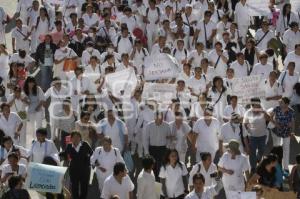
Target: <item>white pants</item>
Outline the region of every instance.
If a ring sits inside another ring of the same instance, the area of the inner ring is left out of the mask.
[[[279,137],[273,133],[272,132],[273,146],[282,146],[283,150],[283,168],[286,170],[288,170],[289,161],[290,157],[290,137],[284,138]]]
[[[31,141],[36,138],[36,131],[37,129],[42,127],[42,121],[44,117],[44,111],[37,111],[39,112],[29,113],[28,114],[28,120],[29,120],[27,124],[27,128],[26,141],[27,146],[31,146]],[[31,132],[31,136],[30,134]]]
[[[240,24],[238,25],[239,35],[241,38],[242,36],[242,41],[245,45],[245,41],[249,26],[248,25],[244,25]]]
[[[146,27],[146,31],[147,39],[148,49],[151,49],[155,41],[156,35],[157,37],[157,32],[158,26],[156,25],[149,25],[149,23]]]

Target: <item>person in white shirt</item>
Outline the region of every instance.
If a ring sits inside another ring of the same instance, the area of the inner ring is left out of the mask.
[[[34,0],[20,0],[17,5],[16,12],[18,12],[20,15],[20,19],[22,20],[23,24],[27,24],[27,21],[26,21],[28,17],[28,11],[32,5],[33,1]]]
[[[238,28],[239,33],[243,40],[242,42],[245,43],[246,37],[247,31],[248,33],[248,28],[250,25],[250,17],[249,13],[250,13],[248,4],[247,4],[246,0],[241,0],[236,4],[235,9],[235,21],[237,22]]]
[[[262,83],[261,87],[264,89],[265,93],[265,98],[262,99],[262,107],[266,110],[268,111],[271,108],[273,108],[279,105],[278,100],[281,99],[282,95],[282,88],[281,84],[277,81],[277,73],[276,71],[272,71],[269,75],[269,78],[262,82]]]
[[[286,0],[280,12],[280,14],[276,24],[276,30],[277,36],[282,36],[287,29],[288,29],[290,24],[293,22],[299,22],[299,18],[296,13],[293,12],[291,8],[292,8],[292,5],[289,3],[287,3]]]
[[[299,83],[299,73],[295,71],[295,62],[289,62],[287,66],[287,69],[281,72],[280,77],[279,75],[278,81],[280,84],[282,88],[282,96],[286,97],[291,98],[293,94],[293,90],[294,86],[298,81]]]
[[[153,55],[157,54],[162,53],[162,52],[164,48],[165,46],[166,48],[166,41],[167,37],[163,35],[160,35],[158,38],[158,42],[153,45],[151,49],[151,55]]]
[[[222,190],[223,186],[223,185],[219,178],[218,177],[217,183],[216,185],[210,186],[205,186],[205,177],[200,173],[196,173],[192,178],[192,179],[194,190],[189,193],[184,199],[200,199],[198,198],[205,199],[210,199],[217,195]]]
[[[53,141],[51,140],[46,139],[47,135],[47,129],[45,128],[40,128],[36,130],[36,134],[37,140],[34,140],[32,143],[31,148],[29,152],[29,157],[32,162],[38,163],[42,163],[45,157],[50,157],[54,159],[57,163],[59,162],[58,151]]]
[[[176,43],[175,47],[172,51],[172,56],[176,57],[175,58],[178,62],[178,63],[182,65],[183,63],[187,62],[188,54],[189,53],[187,49],[185,48],[184,47],[184,40],[182,39],[178,39]]]
[[[67,0],[69,1],[65,1],[63,4],[62,9],[63,14],[64,12],[64,17],[66,22],[70,21],[69,17],[71,13],[77,13],[77,9],[76,9],[77,7],[80,8],[82,7],[79,5],[79,1],[77,0]]]
[[[17,153],[16,152],[12,152],[8,155],[7,160],[8,158],[8,164],[2,166],[1,175],[1,183],[5,183],[9,180],[11,176],[20,176],[25,180],[27,173],[26,165],[20,164],[19,161],[19,157]]]
[[[193,124],[199,119],[203,117],[204,116],[204,112],[208,104],[207,99],[207,95],[205,93],[201,93],[203,94],[200,94],[197,101],[192,103],[191,108],[190,114],[189,117],[190,117]]]
[[[136,67],[137,71],[137,75],[142,75],[143,73],[143,66],[145,58],[149,56],[149,53],[147,49],[143,47],[141,40],[137,39],[136,39],[134,43],[134,46],[130,54],[130,60],[132,60]]]
[[[202,160],[194,165],[193,165],[192,169],[189,174],[189,184],[190,190],[193,190],[193,176],[198,173],[202,174],[204,176],[205,180],[205,186],[212,186],[216,184],[216,181],[214,176],[218,171],[217,167],[213,162],[211,155],[209,152],[204,152],[200,154],[201,159]],[[213,173],[213,177],[211,176]]]
[[[102,189],[105,179],[113,173],[113,167],[117,162],[121,162],[125,163],[118,148],[113,147],[111,138],[109,136],[105,136],[102,140],[102,146],[96,148],[91,157],[91,165],[95,165],[96,169],[96,172],[100,193]]]
[[[90,28],[91,27],[97,27],[99,24],[99,18],[97,14],[95,13],[93,13],[93,9],[92,5],[87,5],[86,9],[86,13],[82,15],[82,17],[86,26]]]
[[[184,195],[188,193],[188,172],[186,167],[185,164],[179,161],[179,157],[178,153],[176,149],[170,149],[166,154],[166,161],[165,161],[160,169],[159,178],[160,176],[160,181],[162,185],[162,195],[166,198],[178,198],[180,199],[184,197]]]
[[[19,143],[20,141],[20,134],[23,124],[21,118],[17,115],[19,114],[10,111],[10,105],[6,103],[2,103],[4,104],[1,104],[1,109],[2,113],[0,115],[0,129],[2,129],[5,135],[10,136],[13,138],[15,143]]]
[[[142,160],[143,169],[139,174],[137,180],[137,199],[159,199],[160,197],[160,195],[156,194],[156,186],[155,177],[153,173],[153,169],[155,161],[153,157],[151,156],[145,156]]]
[[[127,149],[128,145],[128,133],[127,128],[124,122],[118,118],[116,116],[114,110],[111,109],[107,111],[106,116],[107,118],[101,119],[97,125],[97,133],[103,136],[108,136],[111,138],[113,146],[117,148],[122,152]]]
[[[213,114],[213,107],[207,107],[204,112],[204,117],[197,120],[193,127],[193,131],[195,134],[196,141],[196,145],[195,146],[197,150],[196,157],[197,162],[201,161],[200,160],[200,153],[204,152],[208,152],[212,154],[212,156],[213,160],[218,149],[218,136],[220,128],[220,124],[218,120],[214,117],[212,116]]]
[[[136,16],[132,13],[132,9],[129,7],[125,7],[123,11],[123,16],[120,20],[121,25],[122,24],[126,24],[130,33],[132,34],[134,29],[137,27],[137,20]]]
[[[177,81],[176,96],[180,103],[180,105],[184,110],[187,116],[190,112],[190,104],[192,100],[191,96],[190,91],[186,88],[185,81],[184,79],[178,79]]]
[[[271,71],[273,71],[273,66],[267,63],[268,59],[268,55],[264,53],[262,53],[259,57],[260,62],[256,64],[253,67],[253,71],[252,69],[251,75],[261,75],[263,79],[267,79],[268,78]]]
[[[196,42],[200,42],[204,44],[206,50],[207,49],[212,49],[213,47],[213,41],[216,34],[216,25],[215,23],[211,21],[211,15],[212,15],[211,11],[207,10],[206,12],[205,10],[204,20],[197,23],[196,31],[194,35],[192,44],[195,44]]]
[[[239,143],[239,149],[242,153],[247,154],[249,154],[250,151],[249,150],[248,135],[246,130],[243,124],[242,123],[242,119],[241,115],[238,114],[234,112],[231,115],[231,120],[222,125],[220,132],[219,141],[219,145],[221,149],[225,148],[222,146],[225,146],[233,139],[238,141]],[[224,149],[222,152],[223,153]]]
[[[86,43],[86,49],[82,52],[81,63],[85,68],[86,68],[86,67],[89,63],[90,59],[92,56],[96,56],[99,61],[101,59],[101,55],[99,51],[98,50],[94,48],[94,43],[90,41]]]
[[[216,26],[217,30],[217,33],[216,38],[219,42],[222,38],[222,36],[225,31],[229,31],[229,30],[231,26],[231,22],[228,22],[229,16],[227,15],[223,15],[220,22],[218,22]]]
[[[294,51],[295,43],[298,44],[300,43],[300,37],[299,24],[297,22],[293,22],[290,24],[290,28],[284,32],[283,37],[283,43],[285,46],[285,51],[286,53],[290,53],[290,52]]]
[[[224,154],[221,158],[218,164],[219,168],[219,169],[223,174],[222,180],[227,198],[229,198],[229,194],[228,191],[244,191],[245,189],[245,180],[249,178],[249,174],[250,166],[248,157],[240,152],[239,147],[239,142],[235,140],[231,140],[228,145],[229,151],[225,153]],[[246,179],[244,178],[245,174],[246,175]]]
[[[126,167],[124,163],[119,162],[114,165],[113,170],[113,174],[106,178],[102,191],[101,196],[100,198],[105,199],[110,199],[116,196],[117,196],[121,199],[129,199],[133,198],[133,195],[134,185],[131,180],[127,174],[127,172]]]
[[[187,122],[183,121],[183,113],[181,112],[175,112],[175,121],[169,123],[171,130],[171,139],[170,137],[171,142],[171,146],[177,150],[179,155],[179,159],[181,162],[185,162],[186,153],[188,148],[187,141],[188,138],[191,143],[193,139],[191,128],[188,124]]]
[[[29,38],[30,36],[30,31],[28,27],[29,26],[23,25],[23,24],[21,19],[19,18],[17,19],[16,20],[16,26],[12,31],[11,35],[12,39],[12,44],[13,52],[16,52],[21,49],[26,51],[26,54],[29,54],[30,50],[30,43],[31,39]]]
[[[296,44],[295,45],[295,50],[287,54],[286,59],[285,57],[284,64],[286,70],[287,68],[287,67],[290,62],[294,62],[295,64],[295,72],[300,74],[300,43]]]
[[[206,84],[208,88],[211,86],[213,80],[216,76],[215,72],[215,68],[209,65],[209,62],[207,58],[203,58],[201,61],[202,75],[205,80]]]
[[[143,22],[145,23],[146,29],[147,39],[148,48],[152,47],[152,46],[154,43],[158,27],[159,27],[160,18],[161,16],[161,12],[159,8],[157,7],[156,6],[156,1],[154,0],[149,0],[149,7],[146,8],[144,12]]]
[[[101,84],[101,78],[105,76],[104,75],[105,71],[102,71],[102,69],[98,62],[99,62],[99,59],[95,56],[91,56],[89,63],[86,67],[83,75],[89,78],[91,83],[91,88],[89,89],[93,94],[97,93],[97,89]]]
[[[231,119],[232,115],[233,112],[238,114],[243,118],[245,112],[245,108],[240,104],[238,102],[238,97],[234,95],[231,95],[230,98],[230,104],[225,107],[223,115],[223,120],[224,122],[228,122]]]
[[[226,50],[223,50],[223,47],[221,42],[216,42],[215,45],[215,49],[211,50],[208,55],[208,59],[211,64],[211,66],[213,66],[215,70],[216,76],[218,76],[225,77],[226,73],[228,58],[229,58],[228,54]]]
[[[193,50],[189,53],[188,60],[190,64],[191,64],[193,69],[197,66],[200,66],[201,62],[202,59],[207,58],[207,53],[208,52],[204,51],[204,44],[200,42],[197,42],[195,45],[195,50]]]
[[[132,48],[133,48],[134,42],[132,37],[130,36],[128,28],[125,26],[126,27],[121,27],[121,35],[118,36],[115,41],[114,45],[117,50],[118,53],[121,54],[125,53],[129,54]]]
[[[232,63],[231,62],[230,68],[234,69],[235,77],[239,78],[242,77],[248,76],[250,73],[250,66],[247,60],[245,60],[245,57],[243,53],[240,52],[236,54],[236,56],[237,60]]]
[[[196,97],[200,95],[202,93],[206,92],[207,90],[206,86],[206,82],[203,76],[202,75],[202,70],[200,66],[196,66],[194,70],[194,76],[190,77],[188,81],[187,82],[187,86],[189,89],[191,93],[191,95]]]
[[[257,30],[255,33],[255,35],[256,45],[259,51],[259,52],[264,51],[268,48],[268,43],[271,39],[275,37],[275,35],[273,31],[271,30],[269,30],[269,21],[265,21],[265,19],[262,23],[262,28]]]

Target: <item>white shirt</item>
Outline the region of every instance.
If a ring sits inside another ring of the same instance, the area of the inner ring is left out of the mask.
[[[203,191],[200,199],[210,199],[214,197],[216,194],[217,196],[217,192],[215,191],[215,187],[213,186],[209,186],[211,187],[204,187],[204,191]],[[199,199],[198,195],[194,192],[196,191],[194,190],[188,194],[185,198],[186,199]]]
[[[193,93],[200,95],[198,94],[202,93],[206,91],[206,82],[204,78],[202,76],[200,79],[196,79],[193,75],[187,82],[187,87],[191,88]]]
[[[233,139],[239,141],[239,148],[242,153],[243,151],[242,138],[240,126],[239,124],[237,125],[234,124],[230,122],[226,122],[228,123],[223,124],[221,128],[219,139],[225,144],[225,143],[227,144]],[[246,130],[243,125],[242,129],[243,131],[243,138],[247,136],[247,134]]]
[[[227,152],[221,157],[221,158],[218,164],[218,166],[219,166],[228,170],[232,170],[235,172],[231,175],[224,173],[222,179],[225,190],[238,191],[244,191],[245,187],[244,171],[245,172],[250,170],[250,165],[248,157],[242,154],[241,155],[237,155],[234,160],[230,157],[233,156]]]
[[[120,19],[120,23],[122,24],[123,23],[127,24],[127,25],[129,32],[131,32],[132,33],[135,27],[136,29],[137,25],[137,22],[136,17],[137,16],[133,15],[129,17],[125,15]]]
[[[98,50],[93,48],[91,51],[88,51],[87,49],[82,52],[81,62],[83,66],[87,66],[89,64],[90,60],[90,59],[92,56],[96,56],[98,59],[99,60],[101,59],[101,55],[99,51]]]
[[[26,38],[27,36],[30,31],[28,27],[29,26],[22,25],[22,27],[20,28],[16,27],[12,30],[11,37],[15,39],[15,50],[17,50],[17,51],[21,49],[22,50],[26,50],[26,52],[29,52],[29,46],[30,42],[28,40],[24,40],[25,36]]]
[[[260,53],[260,51],[263,51],[267,49],[267,47],[268,43],[271,39],[275,37],[275,35],[273,31],[271,30],[268,31],[268,33],[263,32],[263,30],[262,29],[258,29],[255,34],[255,38],[256,42],[260,42],[257,45],[257,47]]]
[[[9,115],[8,119],[5,118],[2,112],[0,115],[0,129],[2,129],[5,134],[5,135],[10,136],[13,138],[14,138],[14,134],[16,133],[18,127],[22,122],[21,118],[16,113],[12,112]]]
[[[282,72],[281,71],[280,77],[279,75],[278,81],[282,87],[283,89],[283,91],[282,96],[290,98],[292,96],[293,92],[293,88],[296,83],[299,82],[299,73],[295,71],[293,75],[290,75],[288,71],[286,70]]]
[[[191,132],[191,128],[184,120],[179,129],[176,126],[175,121],[169,123],[171,130],[172,135],[176,136],[176,140],[174,144],[175,144],[175,148],[178,152],[182,152],[184,153],[186,152],[188,147],[186,139],[189,132]]]
[[[203,117],[204,115],[204,109],[201,108],[203,107],[201,107],[199,102],[197,101],[192,104],[190,113],[190,117],[194,117],[198,118],[198,119]]]
[[[110,124],[106,118],[102,120],[97,124],[97,132],[98,134],[102,134],[106,136],[109,136],[112,140],[112,144],[121,151],[123,150],[124,144],[125,143],[121,143],[122,141],[120,135],[121,131],[124,135],[124,136],[128,134],[127,129],[127,128],[124,123],[124,122],[116,118],[112,126],[111,124]],[[123,129],[118,129],[121,127]]]
[[[234,109],[232,106],[233,105],[227,105],[224,110],[223,117],[227,119],[230,119],[231,118],[231,114],[234,112],[240,115],[241,116],[243,116],[245,112],[245,108],[242,105],[238,104],[237,105]]]
[[[26,166],[22,164],[18,164],[18,171],[14,172],[16,171],[12,171],[12,168],[10,164],[5,164],[7,165],[3,165],[2,168],[1,178],[4,178],[6,175],[10,173],[14,173],[13,176],[22,176],[25,180],[26,174],[27,176],[27,171]]]
[[[125,38],[121,36],[121,40],[120,38],[119,43],[118,41],[119,37],[116,38],[115,43],[115,47],[117,48],[117,52],[122,55],[124,53],[130,54],[128,53],[130,53],[132,48],[133,48],[133,42],[132,44],[129,38],[129,36]]]
[[[300,43],[300,31],[297,31],[296,33],[290,29],[288,29],[288,31],[287,29],[283,35],[283,44],[285,44],[286,45],[287,53],[289,53],[295,50],[295,44],[296,44]]]
[[[284,65],[286,70],[289,63],[290,62],[295,62],[295,72],[298,72],[300,75],[300,55],[296,55],[295,52],[295,51],[291,51],[293,52],[288,53],[284,61]]]
[[[218,62],[218,64],[217,61],[219,57],[219,56],[216,51],[215,49],[214,49],[209,52],[208,57],[209,62],[212,62],[214,69],[215,67],[215,72],[217,76],[225,77],[227,68],[227,63],[224,62],[220,56],[220,58]],[[227,51],[223,51],[223,55],[228,59],[229,57]],[[217,63],[217,65],[215,64]]]
[[[154,23],[159,19],[160,15],[161,14],[158,14],[161,12],[159,8],[159,13],[158,10],[156,6],[154,10],[153,8],[153,10],[149,7],[145,9],[143,15],[147,17],[147,18],[150,23],[145,25],[147,26],[145,27],[150,28],[152,28],[156,26],[157,26],[159,25]],[[148,9],[148,13],[147,15],[147,11]]]
[[[249,12],[250,14],[249,8],[247,3],[246,2],[244,6],[241,2],[239,2],[236,4],[235,11],[235,18],[238,25],[247,26],[251,25],[250,24],[250,17]]]
[[[260,63],[255,64],[253,67],[253,71],[252,69],[251,75],[262,75],[263,79],[267,79],[269,76],[270,72],[274,71],[273,70],[273,66],[267,63],[268,64],[263,65]]]
[[[112,196],[117,195],[118,195],[120,199],[129,199],[129,192],[132,192],[134,189],[134,185],[130,179],[128,175],[123,178],[121,184],[117,181],[113,175],[110,175],[104,182],[104,184],[101,195],[101,198],[106,199],[110,199]]]
[[[217,166],[213,163],[211,163],[207,171],[206,169],[205,169],[202,162],[196,163],[198,164],[193,165],[192,169],[189,174],[189,186],[192,186],[193,184],[193,176],[197,173],[199,172],[200,173],[204,176],[205,180],[205,186],[211,186],[216,184],[214,183],[216,183],[214,178],[210,177],[210,174],[217,172]],[[200,172],[199,170],[200,167]]]
[[[218,41],[222,40],[222,34],[226,31],[230,29],[231,24],[232,23],[228,22],[226,24],[222,21],[218,22],[216,26],[217,30],[217,34],[216,38]]]
[[[267,130],[266,121],[264,115],[264,113],[254,114],[252,108],[248,109],[250,110],[247,110],[244,116],[244,123],[248,124],[249,129],[248,130],[248,134],[249,132],[250,136],[257,137],[259,137],[267,135]]]
[[[51,102],[49,107],[49,111],[51,116],[57,115],[62,107],[63,102],[66,98],[71,96],[72,95],[68,88],[64,87],[66,86],[61,86],[61,89],[59,90],[52,86],[46,91],[45,95],[45,99],[51,98]],[[59,107],[58,105],[59,103]]]
[[[234,73],[235,77],[239,78],[242,77],[248,76],[248,71],[249,65],[247,61],[245,60],[242,66],[238,61],[234,61],[230,66],[230,68],[234,69]]]
[[[199,21],[197,24],[196,29],[200,31],[200,33],[199,33],[197,42],[201,42],[205,45],[206,44],[206,40],[208,40],[212,34],[213,30],[216,30],[216,24],[214,22],[210,21],[204,26],[205,21]],[[205,28],[206,30],[206,36],[207,36],[205,41]]]
[[[163,179],[165,179],[166,190],[167,192],[168,198],[175,198],[183,194],[184,194],[184,186],[182,177],[188,175],[188,172],[185,165],[182,162],[180,166],[178,162],[174,168],[170,165],[163,166],[160,168],[159,177]]]
[[[11,55],[9,62],[11,63],[15,62],[16,63],[21,63],[25,65],[26,68],[30,63],[36,62],[35,61],[30,55],[26,55],[24,59],[20,57],[18,53],[15,53]]]
[[[212,118],[210,123],[209,126],[207,124],[204,119],[205,118],[201,118],[197,120],[197,121],[194,125],[193,130],[197,135],[196,145],[197,151],[202,152],[209,152],[214,155],[218,148],[218,135],[220,127],[220,123],[219,122],[216,118]]]
[[[270,80],[265,80],[265,81],[260,84],[262,84],[261,87],[264,88],[265,94],[265,98],[264,98],[261,100],[262,106],[265,110],[267,110],[271,108],[273,108],[279,105],[279,104],[278,100],[271,100],[267,101],[266,98],[268,97],[281,96],[282,94],[282,87],[279,82],[275,81],[275,82],[272,87],[269,81]]]
[[[192,68],[196,68],[194,67],[199,66],[201,65],[201,61],[203,58],[207,58],[207,52],[205,51],[203,51],[199,54],[197,50],[193,50],[189,53],[188,60],[193,59],[191,65],[192,63]]]
[[[86,26],[90,27],[95,26],[96,23],[99,22],[99,18],[97,14],[96,13],[92,13],[92,14],[90,17],[89,14],[86,13],[82,15],[82,17]]]
[[[137,180],[137,199],[157,199],[159,198],[156,193],[155,181],[155,177],[153,173],[154,172],[149,173],[142,170],[139,174]]]
[[[56,160],[57,161],[59,160],[58,155],[58,151],[53,141],[51,140],[46,139],[45,142],[40,143],[39,141],[35,141],[33,142],[29,153],[32,158],[32,162],[38,163],[42,163],[45,157],[50,156]]]

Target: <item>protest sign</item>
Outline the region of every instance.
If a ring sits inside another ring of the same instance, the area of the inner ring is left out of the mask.
[[[63,180],[65,173],[67,169],[66,167],[53,166],[35,163],[31,162],[28,167],[28,176],[27,176],[25,184],[26,188],[34,190],[41,192],[57,193],[61,193],[63,186]]]
[[[177,77],[180,71],[180,69],[177,60],[173,57],[167,54],[163,53],[159,53],[149,57],[145,58],[144,65],[145,66],[144,71],[145,80],[153,80],[166,79],[173,78]]]
[[[108,89],[113,95],[114,96],[119,98],[122,97],[130,97],[135,88],[136,88],[137,82],[136,76],[133,68],[130,68],[106,75],[105,80]]]
[[[249,9],[249,15],[252,16],[268,16],[270,12],[269,5],[269,1],[265,0],[247,0],[247,4]]]
[[[264,98],[265,96],[265,92],[262,86],[261,85],[263,81],[263,77],[260,75],[257,75],[253,76],[249,76],[238,78],[234,78],[232,82],[232,95],[234,95],[238,96],[239,102],[242,103],[249,103],[250,99],[256,97],[260,98]]]
[[[145,83],[143,91],[142,98],[145,100],[149,99],[153,99],[160,103],[164,103],[167,104],[171,102],[171,98],[172,99],[176,98],[176,86],[175,84],[159,83]]]

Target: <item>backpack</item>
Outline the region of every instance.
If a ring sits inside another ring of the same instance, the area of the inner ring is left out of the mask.
[[[128,38],[132,46],[134,46],[133,41],[133,39],[130,35]],[[120,35],[117,40],[117,48],[118,50],[118,46],[120,41],[122,37],[121,35]]]
[[[115,156],[117,157],[117,153],[116,148],[113,148]],[[100,155],[102,151],[100,147],[99,153],[98,154]]]
[[[118,119],[116,119],[117,125],[119,131],[119,135],[120,139],[122,145],[124,145],[125,140],[123,125],[122,121]],[[107,126],[107,124],[101,125],[100,123],[101,131],[103,134]]]
[[[160,11],[159,7],[156,7],[157,12],[158,16],[159,18],[160,16]],[[146,17],[148,17],[149,10],[149,6],[147,9],[146,7]]]

